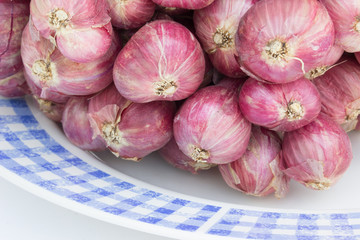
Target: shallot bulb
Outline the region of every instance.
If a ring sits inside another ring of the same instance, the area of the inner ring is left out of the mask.
[[[56,44],[62,54],[66,57],[76,62],[91,62],[100,58],[107,53],[112,44],[112,33],[111,19],[108,13],[108,5],[106,0],[73,0],[69,1],[49,0],[32,0],[30,4],[31,18],[35,28],[39,31],[41,36]]]
[[[350,139],[343,129],[339,125],[321,112],[316,120],[301,128],[284,134],[282,149],[283,149],[284,164],[284,168],[283,172],[291,178],[312,189],[319,190],[324,190],[336,183],[349,166],[353,157],[352,152]]]
[[[7,97],[16,97],[25,95],[28,92],[23,74],[23,65],[21,59],[20,52],[21,36],[23,29],[28,21],[29,11],[29,3],[26,1],[12,1],[9,0],[0,2],[0,75],[0,95]]]
[[[80,148],[84,150],[95,151],[105,150],[106,147],[102,140],[100,136],[98,136],[93,140],[94,131],[91,127],[90,122],[88,118],[88,111],[89,101],[88,97],[73,97],[68,100],[66,104],[62,117],[62,124],[64,132],[67,138],[75,145]]]
[[[215,0],[152,0],[152,1],[161,6],[166,7],[174,8],[193,9],[200,9],[205,7],[211,4]]]
[[[122,1],[116,0],[107,0],[109,4],[110,8],[109,14],[111,18],[111,22],[113,26],[126,29],[133,28],[141,27],[145,23],[150,20],[153,15],[155,11],[156,4],[151,0],[120,0]]]
[[[204,162],[198,162],[185,155],[179,148],[174,138],[172,138],[166,145],[159,150],[159,154],[170,164],[175,167],[192,173],[196,175],[199,170],[207,170],[216,165]]]
[[[281,170],[283,163],[281,151],[281,146],[282,142],[277,133],[258,126],[253,126],[252,128],[251,137],[246,152],[237,160],[227,164],[219,165],[219,169],[223,178],[230,187],[243,192],[249,195],[258,196],[265,196],[271,193],[275,192],[275,196],[278,198],[284,197],[288,189],[288,185],[289,179]]]
[[[169,20],[157,20],[145,25],[134,35],[120,52],[115,62],[113,73],[114,81],[117,88],[121,95],[130,100],[135,102],[142,103],[159,100],[166,100],[171,101],[185,99],[195,92],[202,82],[204,77],[205,67],[205,62],[203,52],[199,43],[195,37],[190,31],[180,24]]]
[[[21,53],[26,73],[37,86],[42,89],[41,98],[48,90],[67,95],[87,95],[95,93],[107,87],[112,81],[112,69],[114,60],[118,52],[119,46],[118,40],[115,37],[108,52],[98,60],[87,63],[77,63],[63,56],[59,50],[48,40],[41,37],[39,41],[34,41],[31,36],[29,24],[24,30],[22,38]]]
[[[356,126],[358,121],[358,117],[360,113],[360,65],[355,60],[349,59],[347,61],[327,71],[324,75],[317,78],[313,81],[320,93],[322,104],[322,111],[329,116],[336,122],[341,125],[346,132],[353,130]]]
[[[238,32],[236,36],[236,46],[239,56],[238,60],[244,71],[251,76],[259,80],[276,83],[283,83],[290,82],[303,77],[306,72],[320,65],[325,55],[327,55],[334,43],[334,26],[324,6],[316,0],[268,0],[264,1],[258,1],[244,16],[240,22]]]
[[[63,113],[64,111],[66,102],[64,103],[60,103],[45,99],[41,98],[34,94],[31,96],[35,99],[35,103],[38,107],[41,112],[48,118],[56,122],[61,122]]]
[[[334,24],[336,36],[336,40],[339,45],[347,52],[353,53],[360,51],[360,0],[320,0],[325,6]]]
[[[235,57],[237,54],[235,46],[235,36],[237,32],[240,20],[250,7],[254,4],[255,0],[217,0],[207,7],[194,12],[194,23],[197,35],[204,49],[208,54],[215,68],[226,76],[235,78],[244,75],[240,68],[240,66]]]
[[[100,93],[90,99],[88,114],[92,128],[94,129],[94,136],[100,135],[109,150],[117,156],[129,160],[138,161],[150,153],[159,149],[165,145],[172,138],[172,123],[175,110],[175,103],[167,101],[158,101],[142,104],[131,102],[120,95],[113,84]]]
[[[338,61],[342,56],[344,52],[344,51],[341,46],[337,45],[339,44],[334,44],[331,48],[327,55],[324,56],[322,61],[317,66],[310,70],[305,74],[305,78],[306,78],[310,80],[316,79],[315,78],[323,75],[327,71],[338,64],[342,64],[341,63],[337,63]]]
[[[277,131],[291,131],[306,125],[315,119],[321,111],[321,102],[319,93],[314,85],[309,80],[302,78],[293,82],[281,84],[270,84],[258,81],[252,78],[249,78],[242,87],[239,96],[239,102],[240,108],[245,117],[252,123]]]
[[[236,88],[229,88],[222,86],[209,86],[199,90],[185,101],[176,115],[174,119],[174,137],[181,151],[196,162],[203,163],[225,164],[233,161],[239,158],[245,151],[250,137],[251,125],[243,116],[239,108],[237,97],[238,90],[240,82]]]

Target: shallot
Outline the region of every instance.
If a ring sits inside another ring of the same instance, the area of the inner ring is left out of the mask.
[[[170,140],[173,135],[172,130],[172,123],[175,110],[175,103],[167,101],[156,101],[142,104],[132,102],[120,95],[113,84],[100,93],[90,99],[88,114],[91,126],[94,130],[94,137],[100,135],[109,150],[117,156],[129,160],[138,161],[150,153],[159,149],[165,145]]]
[[[343,127],[344,130],[348,132],[356,128],[360,112],[360,66],[354,59],[347,59],[345,62],[327,71],[324,75],[317,78],[313,81],[320,93],[322,104],[322,111]]]
[[[161,6],[166,7],[174,8],[193,9],[200,9],[205,7],[211,4],[215,0],[152,0],[152,1]]]
[[[258,1],[244,16],[240,22],[238,32],[236,36],[236,46],[239,56],[238,60],[242,68],[246,73],[259,80],[276,83],[284,83],[294,81],[304,76],[305,73],[318,66],[322,65],[323,57],[327,55],[334,43],[334,27],[330,17],[322,4],[316,0],[268,0],[264,1]]]
[[[203,52],[199,43],[195,37],[190,31],[180,24],[169,20],[157,20],[143,26],[139,31],[135,33],[119,54],[115,62],[113,73],[114,81],[117,88],[121,95],[132,101],[142,103],[159,100],[164,100],[171,101],[185,99],[195,92],[203,81],[205,69],[205,62]]]
[[[275,192],[275,196],[278,198],[284,197],[288,189],[288,184],[289,180],[287,176],[281,172],[281,167],[283,166],[281,150],[281,140],[275,132],[257,126],[252,127],[251,137],[246,152],[237,160],[227,164],[219,165],[219,169],[223,178],[230,187],[243,192],[249,195],[258,196],[265,196],[271,193]]]
[[[237,54],[235,46],[235,36],[237,32],[240,20],[250,7],[254,4],[255,0],[217,0],[207,7],[194,12],[194,23],[196,31],[196,34],[202,44],[203,48],[208,54],[215,68],[222,73],[229,77],[237,77],[244,76],[244,73],[241,71],[240,66],[235,57]]]
[[[293,82],[281,84],[270,84],[258,81],[252,78],[249,78],[242,87],[239,96],[239,102],[240,108],[245,117],[251,122],[258,125],[263,126],[276,131],[291,131],[306,125],[315,119],[321,110],[321,102],[319,93],[315,86],[308,80],[304,78],[302,78]]]
[[[209,86],[199,90],[184,102],[174,119],[174,137],[181,151],[190,158],[199,163],[206,163],[225,164],[233,161],[239,158],[245,151],[250,137],[251,125],[243,116],[239,108],[237,97],[238,89],[241,81],[233,80],[239,83],[236,88],[229,88],[222,86]]]
[[[39,32],[41,36],[49,40],[56,45],[64,56],[76,62],[91,62],[104,56],[108,51],[112,44],[112,35],[113,33],[109,15],[108,14],[109,7],[106,0],[73,0],[69,1],[49,0],[31,0],[30,7],[31,18],[35,27]]]
[[[350,139],[343,129],[326,115],[321,112],[316,120],[301,128],[284,134],[283,143],[282,147],[284,160],[283,172],[291,178],[301,183],[309,188],[317,190],[324,190],[329,188],[338,181],[349,166],[353,157],[351,147]]]

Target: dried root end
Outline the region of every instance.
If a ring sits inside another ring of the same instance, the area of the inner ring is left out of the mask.
[[[278,39],[275,39],[268,42],[265,48],[265,52],[267,57],[275,61],[280,61],[285,60],[288,54],[288,48],[286,42],[282,41]]]
[[[215,44],[216,44],[218,48],[226,48],[231,47],[234,43],[233,37],[230,32],[222,28],[217,28],[216,31],[213,36],[213,40]],[[213,52],[215,52],[214,50]]]
[[[305,184],[306,186],[315,190],[326,190],[330,188],[331,184],[331,183],[329,179],[323,179],[323,181],[316,181],[306,182]]]
[[[304,117],[304,111],[303,107],[300,102],[299,102],[295,100],[294,101],[290,101],[288,104],[286,112],[286,117],[290,120],[298,120]]]
[[[352,121],[357,120],[357,119],[360,114],[360,109],[357,109],[353,111],[348,115],[346,117],[346,121]]]
[[[207,170],[217,165],[218,164],[214,164],[202,161],[201,162],[197,161],[192,161],[188,163],[189,165],[195,169],[195,171],[202,170]]]
[[[44,83],[52,80],[53,78],[53,74],[51,68],[51,62],[43,60],[38,60],[36,61],[35,61],[32,67],[32,70],[33,74],[39,78],[41,82],[45,82]]]
[[[176,92],[177,89],[177,86],[175,82],[171,80],[169,82],[168,80],[165,80],[157,82],[154,83],[155,93],[158,96],[164,96],[162,97],[171,96]]]
[[[121,157],[122,159],[131,161],[138,162],[142,160],[142,158],[134,157]]]
[[[120,145],[121,143],[121,135],[119,130],[115,124],[113,123],[105,123],[102,127],[102,135],[108,146],[113,145]]]
[[[353,26],[353,28],[356,32],[360,33],[360,16],[357,16],[355,22]]]
[[[65,27],[68,25],[69,21],[69,15],[64,10],[60,9],[54,9],[50,12],[48,20],[50,24],[54,26],[57,29],[61,29],[59,28]]]
[[[207,150],[199,148],[200,147],[193,146],[192,149],[191,157],[195,162],[200,163],[209,163],[206,160],[210,158],[210,154]]]
[[[35,100],[38,102],[40,110],[43,112],[51,114],[53,111],[53,109],[55,105],[55,103],[51,101],[39,98],[36,96],[34,96]]]
[[[305,78],[306,78],[310,80],[312,80],[320,76],[321,76],[326,73],[326,72],[329,68],[329,66],[319,66],[321,67],[317,67],[309,71],[305,74]]]

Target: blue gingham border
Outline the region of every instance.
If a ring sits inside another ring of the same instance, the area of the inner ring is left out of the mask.
[[[360,212],[340,213],[303,214],[294,212],[276,212],[249,210],[240,208],[234,208],[194,201],[165,194],[145,188],[111,175],[89,164],[71,153],[51,138],[34,117],[24,99],[0,99],[0,167],[15,174],[29,182],[41,187],[45,191],[49,191],[59,196],[98,210],[102,212],[166,228],[205,234],[205,236],[239,238],[237,239],[314,240],[328,239],[351,240],[360,239]]]

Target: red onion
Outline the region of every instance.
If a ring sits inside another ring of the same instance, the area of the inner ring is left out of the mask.
[[[111,23],[116,27],[128,29],[129,28],[134,28],[141,27],[145,23],[150,20],[153,15],[155,11],[156,4],[151,0],[119,0],[107,0],[110,6],[110,10],[109,14],[111,18]]]
[[[245,151],[250,137],[251,125],[242,115],[239,108],[237,98],[237,89],[240,83],[237,88],[232,89],[221,86],[209,86],[199,90],[184,102],[174,119],[174,137],[181,151],[187,156],[200,163],[207,163],[224,164],[238,159]]]
[[[346,51],[351,53],[360,51],[360,2],[357,0],[320,0],[325,6],[334,24],[336,35],[336,40],[339,45]]]
[[[30,5],[31,17],[35,27],[39,31],[41,36],[54,42],[64,56],[76,62],[91,62],[101,57],[107,53],[112,43],[112,27],[110,21],[111,20],[108,14],[108,6],[106,0],[74,0],[70,1],[48,0],[32,0]]]
[[[317,190],[324,190],[335,184],[349,166],[352,159],[351,143],[348,136],[340,126],[322,112],[315,121],[299,129],[284,134],[283,145],[283,155],[285,163],[283,172],[291,178],[301,183],[307,187]]]
[[[244,75],[235,57],[237,54],[235,46],[235,37],[239,24],[240,20],[250,7],[254,4],[255,0],[217,0],[207,7],[200,10],[196,10],[194,14],[194,23],[197,35],[204,49],[208,54],[215,68],[216,68],[222,73],[229,77],[233,77],[235,78]]]
[[[84,150],[95,151],[105,150],[106,147],[99,135],[94,140],[93,137],[94,133],[89,121],[88,116],[88,111],[89,101],[88,97],[73,97],[68,100],[65,107],[62,117],[62,124],[64,132],[67,138],[75,145],[80,148]]]
[[[16,97],[25,95],[27,92],[27,88],[23,74],[23,65],[21,60],[20,51],[21,36],[23,28],[24,28],[28,20],[29,12],[29,3],[26,1],[13,1],[8,0],[0,2],[0,79],[0,95],[7,97]]]
[[[324,6],[316,0],[267,0],[257,2],[245,15],[240,22],[238,32],[236,36],[236,46],[239,56],[239,62],[245,72],[260,80],[277,83],[284,83],[293,81],[303,76],[308,71],[318,66],[325,55],[327,55],[331,47],[334,43],[334,26]]]
[[[166,100],[171,101],[185,99],[196,91],[203,80],[205,68],[205,62],[202,50],[200,45],[192,33],[183,26],[175,22],[167,20],[157,20],[143,26],[129,41],[119,54],[116,60],[113,73],[115,85],[120,93],[126,98],[132,101],[142,103],[159,100]]]
[[[281,150],[281,140],[277,134],[278,133],[256,126],[252,127],[251,137],[246,152],[237,160],[227,164],[218,166],[223,178],[230,187],[243,192],[249,195],[258,196],[265,196],[271,193],[275,192],[275,196],[278,198],[284,197],[288,189],[289,178],[279,169],[283,166]]]
[[[91,99],[89,106],[89,116],[91,125],[97,135],[101,135],[108,148],[117,156],[129,160],[139,161],[139,160],[152,152],[157,150],[164,146],[172,137],[172,122],[175,110],[175,104],[172,102],[157,101],[143,104],[134,103],[126,99],[119,94],[114,85],[111,85],[102,92]]]
[[[165,7],[177,8],[190,9],[200,9],[205,7],[211,4],[215,0],[154,0],[152,1],[159,5]]]
[[[327,71],[333,67],[337,65],[338,64],[336,64],[341,57],[343,55],[344,51],[339,45],[336,44],[332,46],[332,47],[328,53],[328,54],[324,56],[322,61],[314,68],[310,70],[305,74],[305,78],[312,80],[316,78],[317,77],[321,76]]]
[[[191,173],[196,174],[198,170],[207,170],[216,165],[204,162],[199,162],[195,161],[184,154],[179,148],[174,138],[172,138],[166,145],[159,150],[160,155],[169,163],[173,166],[180,169],[191,172]]]
[[[245,117],[251,122],[258,125],[263,126],[276,131],[291,131],[306,125],[315,119],[321,110],[321,103],[319,93],[314,85],[309,80],[302,78],[293,82],[282,84],[269,84],[249,78],[242,87],[239,96],[239,102],[240,108]]]
[[[25,69],[29,77],[38,87],[42,89],[41,97],[49,90],[67,95],[87,95],[95,93],[103,89],[112,82],[112,71],[113,63],[119,48],[118,40],[114,38],[111,46],[108,52],[102,57],[95,61],[87,63],[77,63],[63,56],[58,49],[54,48],[53,44],[49,41],[43,38],[38,41],[33,41],[31,35],[28,24],[23,33],[21,51],[21,55],[24,63]]]
[[[347,61],[329,70],[324,75],[317,78],[313,81],[320,93],[322,104],[322,111],[331,117],[335,121],[342,126],[345,131],[350,131],[356,128],[360,112],[360,67],[358,63],[353,60],[349,59]]]

